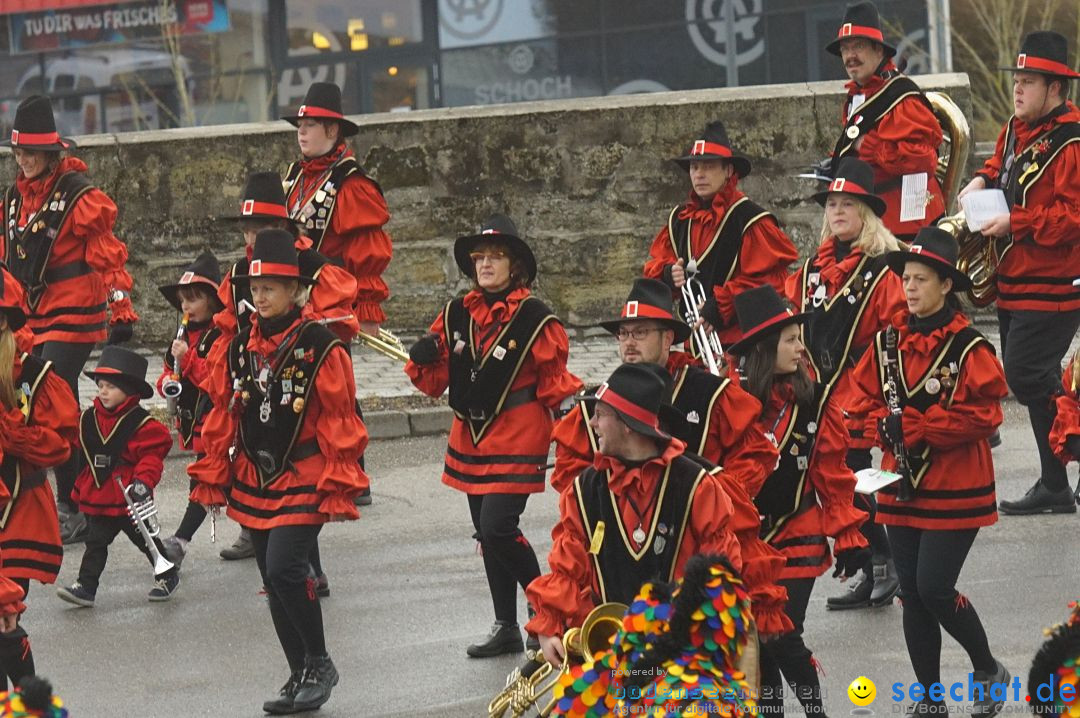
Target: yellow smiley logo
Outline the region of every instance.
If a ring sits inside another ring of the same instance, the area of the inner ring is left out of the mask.
[[[847,691],[849,698],[854,705],[862,707],[870,705],[874,700],[876,696],[876,686],[872,681],[864,676],[858,676],[849,686]]]

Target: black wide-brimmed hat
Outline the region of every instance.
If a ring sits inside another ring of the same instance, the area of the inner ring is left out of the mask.
[[[743,355],[749,353],[753,346],[765,338],[775,334],[788,325],[805,321],[809,313],[795,313],[788,304],[776,291],[772,285],[764,285],[741,292],[733,298],[739,326],[742,332],[741,339],[727,348],[732,354]]]
[[[0,263],[0,310],[6,314],[9,327],[13,332],[22,328],[26,322],[26,300],[23,288],[16,278],[12,275]]]
[[[300,272],[298,254],[292,234],[285,230],[272,228],[257,231],[248,268],[248,279],[261,278],[269,278],[286,280],[291,279],[298,280],[301,284],[310,285],[314,280]]]
[[[953,291],[963,291],[971,287],[971,279],[956,267],[959,250],[957,241],[950,233],[937,227],[925,227],[920,229],[908,249],[889,252],[885,256],[889,267],[896,275],[903,276],[905,264],[910,261],[918,262],[933,268],[943,275],[953,280]]]
[[[317,82],[312,84],[307,92],[303,103],[298,109],[296,114],[280,118],[297,127],[301,119],[327,120],[336,120],[341,128],[341,137],[350,137],[358,134],[358,125],[345,118],[342,112],[342,100],[340,88],[335,83]]]
[[[1062,35],[1053,31],[1036,31],[1024,36],[1015,66],[999,68],[1006,71],[1023,71],[1067,78],[1080,78],[1080,74],[1073,70],[1068,63],[1067,52],[1067,39]]]
[[[725,160],[731,162],[736,173],[742,178],[751,173],[751,163],[748,158],[734,151],[722,121],[716,120],[708,124],[699,138],[694,141],[688,154],[674,159],[684,170],[689,170],[689,166],[692,161],[707,160]]]
[[[286,197],[280,175],[273,171],[250,173],[247,178],[240,203],[240,214],[220,217],[221,221],[265,220],[269,221],[286,220],[295,224],[297,221],[289,215]]]
[[[849,5],[846,9],[843,21],[836,38],[825,47],[830,54],[841,56],[840,46],[843,41],[854,38],[865,38],[883,46],[886,57],[893,57],[896,53],[896,48],[885,42],[882,30],[878,11],[873,2],[865,1]]]
[[[479,244],[485,242],[500,243],[506,245],[514,257],[525,264],[528,277],[524,285],[531,285],[536,276],[537,268],[535,256],[526,242],[519,236],[516,226],[510,218],[503,214],[496,213],[490,216],[482,226],[479,233],[459,237],[454,244],[454,258],[461,272],[468,277],[475,279],[475,265],[469,255]]]
[[[675,332],[674,343],[682,343],[691,336],[691,328],[673,314],[671,292],[667,285],[657,279],[639,278],[635,280],[621,312],[620,318],[599,322],[599,326],[613,334],[617,333],[621,324],[627,321],[640,320],[654,320]]]
[[[659,428],[659,414],[668,389],[660,374],[664,367],[642,363],[624,363],[591,395],[583,398],[587,403],[603,402],[616,411],[622,421],[639,434],[664,441],[669,441],[672,437]]]
[[[94,381],[101,379],[112,383],[128,394],[136,393],[144,399],[152,397],[154,390],[145,380],[148,363],[146,358],[130,350],[117,345],[108,345],[103,348],[98,364],[95,369],[82,372]]]
[[[0,142],[0,146],[39,151],[59,151],[76,147],[75,142],[58,134],[49,97],[38,95],[32,95],[21,102],[17,107],[12,126],[11,138]]]
[[[875,214],[879,217],[883,215],[886,209],[886,203],[882,198],[874,193],[873,170],[868,164],[854,157],[848,157],[841,160],[835,176],[826,189],[813,194],[811,198],[819,204],[824,207],[830,193],[845,193],[856,197],[868,205]]]
[[[211,252],[207,251],[199,255],[185,270],[177,283],[159,286],[159,291],[173,307],[180,311],[181,307],[179,290],[184,287],[201,286],[206,287],[218,312],[224,308],[217,294],[221,281],[220,265],[217,259]]]

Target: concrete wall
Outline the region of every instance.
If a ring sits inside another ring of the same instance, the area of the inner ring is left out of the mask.
[[[776,212],[804,253],[817,240],[821,208],[804,200],[816,186],[794,176],[830,151],[837,135],[843,85],[839,81],[653,94],[361,116],[354,145],[366,168],[383,186],[393,217],[389,225],[396,253],[386,276],[393,295],[386,306],[390,327],[412,333],[423,329],[447,298],[466,286],[451,258],[452,239],[475,228],[492,211],[503,211],[513,217],[539,257],[539,291],[571,326],[594,322],[622,300],[669,208],[684,199],[689,189],[685,174],[668,159],[682,154],[708,120],[723,118],[735,147],[755,160],[753,172],[741,185],[752,198]],[[117,234],[128,243],[136,283],[135,302],[145,321],[137,334],[144,343],[162,343],[173,334],[175,317],[154,287],[175,279],[180,268],[205,247],[224,259],[239,256],[240,234],[212,221],[215,216],[235,214],[247,172],[285,167],[295,154],[294,130],[284,122],[269,123],[185,129],[83,138],[78,153],[91,167],[91,176],[121,207]],[[967,76],[952,74],[918,77],[923,88],[945,90],[971,116]],[[0,185],[12,181],[14,162],[0,162]]]

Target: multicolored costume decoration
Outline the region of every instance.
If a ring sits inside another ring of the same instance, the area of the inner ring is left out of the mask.
[[[1048,638],[1034,657],[1029,675],[1027,688],[1033,712],[1039,715],[1052,715],[1071,718],[1080,718],[1080,600],[1069,603],[1070,615],[1066,621],[1044,631]],[[1065,685],[1072,685],[1071,699],[1066,701],[1061,689]]]
[[[24,679],[20,688],[9,692],[0,693],[0,718],[67,718],[68,712],[60,698],[52,694],[52,686],[48,681],[35,676],[31,676]]]

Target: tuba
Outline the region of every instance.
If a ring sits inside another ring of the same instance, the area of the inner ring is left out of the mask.
[[[551,692],[563,676],[569,673],[572,656],[578,663],[592,661],[597,653],[610,648],[613,636],[622,628],[622,619],[628,608],[624,603],[608,602],[595,607],[587,616],[582,626],[569,629],[563,637],[564,660],[561,668],[555,677],[544,683],[553,671],[553,667],[540,652],[528,660],[525,666],[513,670],[507,678],[505,688],[488,704],[488,718],[501,718],[508,716],[519,718],[535,706],[542,718],[549,716],[557,703],[553,697],[540,709],[540,701],[546,693]]]

